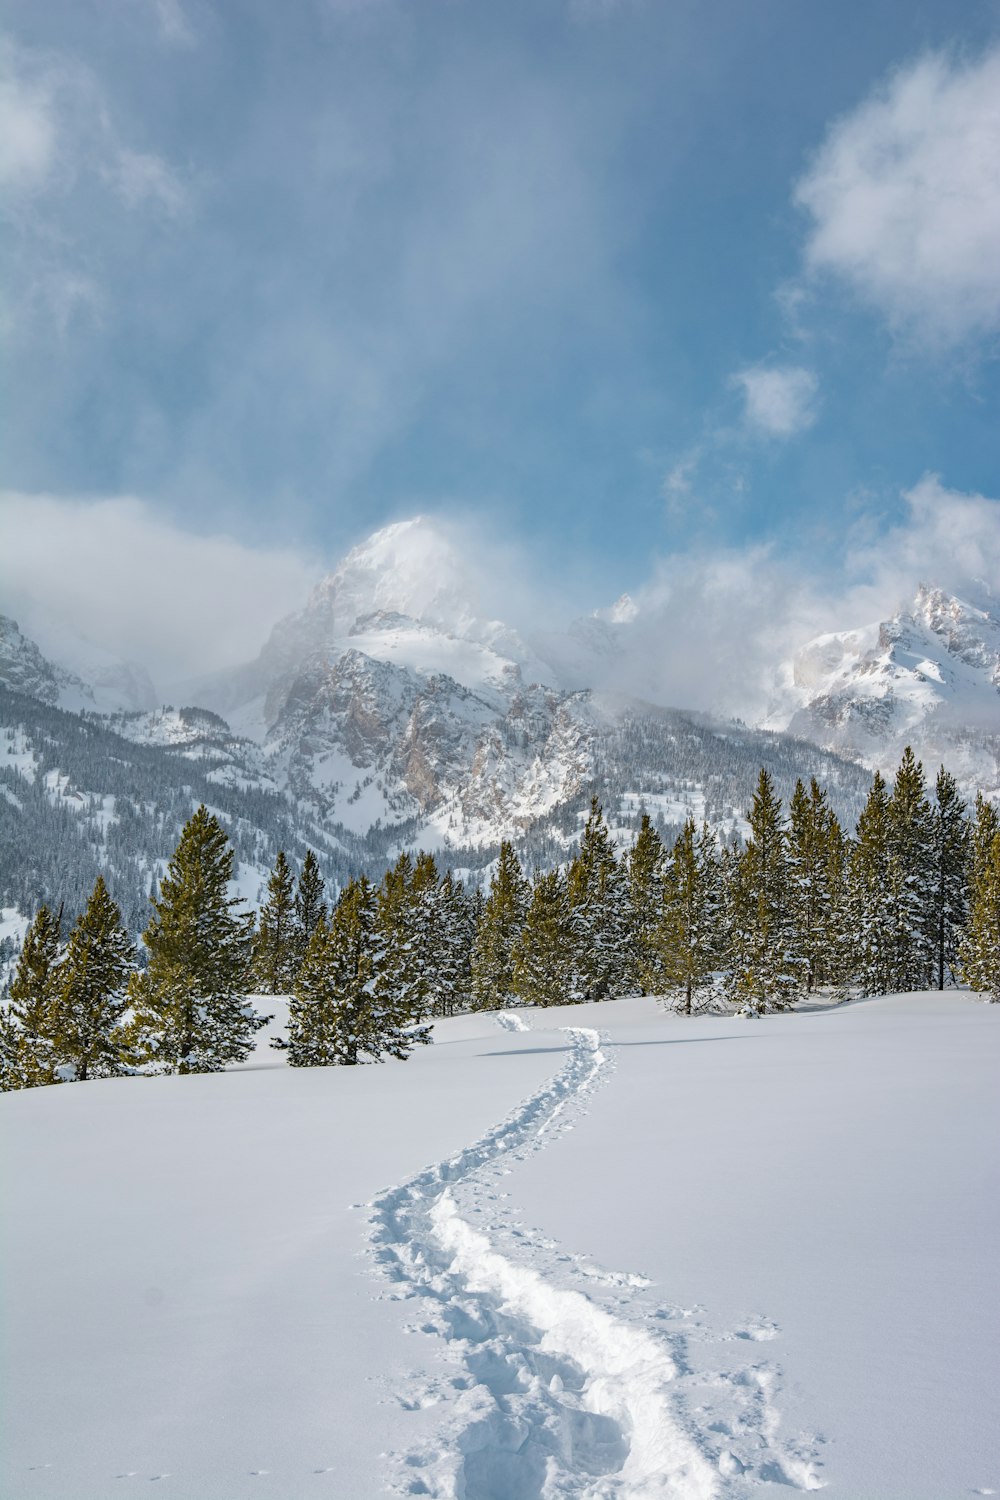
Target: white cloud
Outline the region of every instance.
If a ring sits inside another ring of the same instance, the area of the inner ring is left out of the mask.
[[[645,582],[629,591],[635,607],[618,614],[620,652],[588,658],[584,684],[670,705],[758,718],[773,695],[775,666],[819,633],[868,625],[887,618],[913,597],[921,581],[975,599],[1000,578],[1000,501],[948,489],[936,475],[926,475],[906,494],[903,517],[890,524],[870,509],[853,526],[839,567],[826,557],[823,569],[766,545],[725,549],[694,548],[659,559]],[[147,666],[162,686],[251,659],[278,618],[301,608],[322,566],[290,549],[253,548],[228,535],[195,536],[136,499],[81,500],[0,492],[0,533],[10,542],[0,555],[0,600],[30,633],[33,618],[70,643],[77,634]],[[600,579],[575,575],[571,593],[564,578],[542,575],[540,559],[492,532],[476,517],[427,520],[394,563],[408,589],[433,600],[441,593],[477,599],[477,614],[502,620],[531,641],[541,634],[540,650],[582,608],[592,607]]]
[[[151,209],[175,219],[189,206],[189,190],[171,166],[156,153],[133,150],[121,136],[101,85],[85,66],[66,56],[19,47],[0,35],[0,210],[12,229],[0,309],[0,327],[8,338],[33,327],[40,312],[63,334],[81,317],[94,319],[106,303],[109,277],[101,271],[102,246],[119,245],[128,232],[141,233]]]
[[[190,46],[194,44],[195,36],[185,11],[178,0],[152,0],[154,10],[162,40],[169,44],[181,46]]]
[[[834,123],[794,195],[812,219],[806,250],[807,266],[814,272],[828,271],[843,277],[859,295],[882,313],[893,327],[940,346],[1000,330],[1000,45],[970,62],[943,54],[930,54],[897,71],[856,110]]]
[[[731,382],[743,392],[745,404],[744,416],[748,427],[772,437],[787,438],[811,426],[816,418],[817,377],[811,370],[795,366],[754,365],[737,372]]]
[[[661,491],[669,513],[675,516],[682,515],[688,509],[693,486],[693,479],[701,459],[702,453],[700,446],[696,446],[679,457],[666,474],[662,482]]]
[[[603,679],[592,684],[672,706],[738,714],[751,722],[765,713],[775,689],[775,667],[817,634],[877,624],[911,602],[922,581],[975,601],[984,599],[983,586],[1000,593],[1000,500],[948,489],[936,475],[925,475],[904,497],[904,517],[892,523],[871,511],[858,517],[838,567],[831,558],[823,570],[765,545],[736,549],[693,549],[660,559],[644,586],[630,591],[638,609],[619,636],[620,653],[606,657]]]
[[[0,554],[0,592],[5,608],[28,629],[33,615],[43,614],[50,626],[63,624],[68,640],[78,633],[122,656],[145,664],[159,682],[198,675],[254,657],[276,619],[302,606],[319,569],[293,550],[253,548],[227,535],[198,536],[158,516],[149,505],[132,498],[82,500],[7,492],[0,492],[0,531],[6,542]]]
[[[187,194],[178,176],[162,158],[153,154],[133,151],[123,147],[117,147],[112,161],[103,171],[106,178],[129,207],[135,207],[147,202],[157,205],[170,216],[181,212],[187,204]]]
[[[0,54],[0,147],[0,188],[7,192],[37,188],[48,177],[52,164],[55,146],[56,132],[52,98],[44,86],[18,75],[14,52],[6,45]]]
[[[979,593],[978,584],[985,583],[990,590],[1000,593],[1000,500],[947,488],[937,474],[926,474],[903,497],[908,507],[904,521],[871,535],[863,520],[849,546],[846,568],[861,599],[870,593],[873,606],[881,600],[905,597],[921,581],[958,593]]]

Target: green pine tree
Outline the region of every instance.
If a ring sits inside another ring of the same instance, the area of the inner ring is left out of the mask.
[[[411,1006],[390,1004],[379,985],[379,969],[385,953],[377,892],[364,877],[347,882],[329,920],[316,925],[296,982],[289,1013],[289,1061],[292,1066],[356,1065],[365,1059],[376,1061],[387,1055],[404,1060],[416,1045],[430,1040],[429,1027],[413,1015]]]
[[[426,908],[422,900],[433,877],[425,860],[420,856],[419,874],[409,854],[405,850],[391,870],[387,871],[377,893],[378,920],[382,952],[376,982],[381,1002],[387,1006],[412,1002],[422,1010],[427,1006],[428,955],[420,939],[426,940],[425,924]]]
[[[933,863],[933,821],[922,766],[915,758],[910,747],[906,747],[895,779],[889,804],[890,870],[894,931],[891,990],[895,992],[924,989],[931,983],[934,966],[936,929],[934,904],[935,874]]]
[[[264,994],[280,995],[289,993],[297,967],[299,934],[296,922],[292,874],[283,851],[279,851],[268,885],[267,899],[260,911],[252,952],[252,981]]]
[[[986,996],[992,1003],[1000,1003],[1000,833],[996,833],[990,845],[988,854],[980,863],[971,888],[968,923],[960,943],[959,954],[962,976],[970,988]]]
[[[57,989],[50,1011],[53,1054],[59,1076],[84,1081],[92,1077],[111,1077],[123,1072],[127,1038],[122,1022],[129,1003],[126,987],[135,967],[135,948],[122,924],[120,910],[108,893],[102,876],[98,876],[87,906],[69,936],[65,957],[59,966]]]
[[[664,875],[660,913],[651,940],[661,992],[678,1011],[689,1016],[712,1002],[720,992],[719,970],[723,959],[723,896],[720,859],[716,839],[706,824],[699,833],[692,818],[688,818],[671,852]]]
[[[571,863],[568,874],[568,893],[577,943],[576,966],[583,977],[586,999],[600,1001],[627,993],[630,987],[629,960],[630,914],[627,878],[615,855],[613,843],[600,806],[595,796],[581,839],[579,854]]]
[[[748,817],[752,835],[736,864],[730,894],[731,967],[727,983],[732,1002],[742,1014],[759,1015],[792,1007],[804,989],[805,963],[795,944],[790,897],[791,873],[787,839],[780,799],[775,796],[770,774],[762,768]]]
[[[849,997],[855,970],[855,952],[852,931],[849,880],[849,859],[850,845],[835,814],[829,810],[825,836],[824,897],[819,915],[820,943],[814,954],[816,985],[834,990],[841,999]]]
[[[1000,1003],[1000,819],[994,807],[979,794],[977,798],[969,865],[968,919],[958,945],[958,960],[962,978],[972,990],[984,995],[993,1003]]]
[[[846,890],[844,837],[838,821],[827,805],[826,794],[813,777],[808,793],[800,779],[797,783],[790,803],[788,836],[789,882],[789,910],[794,936],[794,945],[803,960],[806,992],[825,986],[839,986],[843,977]]]
[[[983,797],[982,793],[977,793],[969,837],[967,872],[967,893],[971,898],[971,892],[981,874],[989,863],[994,835],[1000,831],[1000,816],[994,804]]]
[[[854,959],[854,978],[864,995],[888,994],[893,987],[896,941],[896,918],[894,904],[895,875],[893,867],[892,836],[888,787],[880,773],[876,771],[868,798],[857,825],[857,836],[850,855],[848,878],[849,927],[853,937]]]
[[[255,1033],[269,1018],[256,1015],[246,1002],[253,919],[235,910],[241,903],[227,894],[234,867],[234,853],[218,820],[202,805],[185,826],[154,905],[154,915],[143,938],[150,959],[146,971],[133,977],[129,991],[134,1014],[128,1031],[137,1061],[174,1073],[215,1072],[250,1055]]]
[[[405,1057],[414,1042],[428,1041],[430,1034],[424,1020],[433,1002],[434,979],[433,928],[432,917],[438,879],[434,857],[421,852],[415,864],[405,852],[384,878],[377,895],[377,916],[380,950],[374,983],[374,999],[380,1033],[399,1039],[381,1049],[395,1056]]]
[[[576,965],[577,943],[565,877],[559,870],[553,870],[536,877],[523,926],[516,940],[513,956],[513,987],[522,1005],[553,1006],[580,1002],[584,997],[584,980]]]
[[[511,843],[502,841],[498,860],[483,907],[473,946],[471,962],[471,987],[473,1004],[476,1009],[502,1009],[517,1002],[513,971],[515,946],[525,918],[531,890]]]
[[[662,993],[663,977],[659,969],[652,937],[659,919],[663,893],[665,854],[662,842],[647,813],[642,812],[640,829],[627,861],[629,904],[629,937],[628,976],[632,987],[644,993]]]
[[[59,923],[48,907],[42,905],[26,932],[22,949],[9,990],[8,1004],[0,1014],[0,1089],[5,1090],[46,1084],[54,1081],[52,1010],[57,990],[60,955]]]
[[[324,898],[325,888],[315,855],[311,849],[306,853],[296,890],[294,915],[295,919],[294,966],[296,971],[303,960],[310,938],[317,925],[326,918],[327,910]]]
[[[434,1015],[450,1016],[469,1005],[471,977],[471,946],[473,933],[470,923],[469,905],[462,889],[449,870],[435,889],[433,897],[432,927],[434,948],[434,973],[432,990]]]
[[[960,796],[955,778],[942,766],[937,774],[932,812],[933,926],[936,980],[939,991],[944,989],[946,974],[955,974],[959,940],[966,921],[968,899],[967,878],[970,844],[969,824],[965,816],[966,803]]]
[[[412,976],[408,993],[411,1002],[420,1016],[434,1010],[440,994],[440,970],[445,940],[439,873],[433,855],[421,850],[414,865],[406,909],[406,927],[408,947],[406,968]]]
[[[290,1066],[319,1066],[338,1061],[342,1040],[339,1034],[338,1019],[341,984],[332,956],[328,951],[329,927],[325,913],[315,925],[296,975],[288,1012],[288,1035],[286,1049]]]

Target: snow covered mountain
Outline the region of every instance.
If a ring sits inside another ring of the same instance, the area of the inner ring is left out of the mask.
[[[912,744],[930,768],[943,760],[968,787],[1000,788],[1000,608],[984,585],[976,602],[969,602],[922,583],[913,600],[886,620],[857,629],[823,635],[812,640],[779,668],[777,693],[766,720],[769,727],[791,733],[884,770],[893,769],[905,744]]]
[[[499,707],[510,700],[522,682],[554,681],[552,672],[512,628],[497,620],[482,617],[477,581],[468,560],[439,526],[422,516],[383,528],[349,553],[339,566],[316,586],[302,611],[278,622],[255,661],[190,685],[195,700],[221,713],[245,731],[266,738],[295,694],[295,684],[301,675],[312,679],[346,655],[359,654],[425,678],[446,676]]]
[[[318,850],[330,880],[363,870],[377,877],[402,848],[431,848],[454,868],[472,873],[489,866],[501,837],[513,837],[527,863],[543,866],[567,857],[594,793],[624,845],[646,809],[669,839],[690,813],[728,834],[742,832],[758,769],[766,765],[785,799],[799,776],[819,778],[846,826],[852,828],[868,789],[868,766],[893,771],[904,744],[911,742],[931,773],[943,759],[967,790],[1000,790],[1000,610],[984,588],[972,603],[923,586],[909,606],[878,625],[819,637],[782,665],[766,725],[758,729],[645,700],[635,687],[656,632],[635,630],[636,605],[629,597],[530,642],[483,605],[492,587],[439,525],[420,517],[374,534],[316,587],[301,611],[277,623],[255,660],[184,690],[187,707],[152,709],[153,689],[144,673],[86,647],[72,661],[42,648],[8,619],[0,625],[0,719],[9,746],[0,766],[0,828],[7,852],[0,900],[30,903],[41,869],[47,889],[72,866],[74,900],[100,866],[145,889],[191,808],[202,798],[225,812],[235,833],[248,893],[255,895],[277,848]],[[628,683],[629,692],[610,693],[594,684]]]
[[[793,761],[804,765],[802,746],[787,754],[761,735],[751,751],[738,735],[649,702],[594,691],[586,669],[601,657],[614,657],[635,607],[628,598],[541,640],[537,649],[510,626],[483,611],[484,582],[468,557],[437,524],[420,517],[378,531],[317,585],[302,611],[279,622],[254,662],[191,687],[192,698],[223,715],[234,733],[259,742],[269,777],[347,843],[360,838],[389,849],[392,839],[417,839],[427,847],[485,849],[507,836],[524,838],[574,816],[594,791],[630,828],[640,801],[660,812],[666,828],[707,811],[725,829],[740,827],[750,792],[735,764],[780,759],[779,780]],[[118,725],[125,735],[157,733],[149,719]]]

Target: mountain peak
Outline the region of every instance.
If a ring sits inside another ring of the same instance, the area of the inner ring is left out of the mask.
[[[357,619],[380,613],[401,615],[463,635],[476,624],[477,602],[470,563],[440,523],[420,515],[382,527],[352,549],[316,587],[307,606],[307,613],[326,617],[331,634],[342,635],[350,632]]]

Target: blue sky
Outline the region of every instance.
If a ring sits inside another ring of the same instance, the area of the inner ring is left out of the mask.
[[[3,26],[0,169],[5,271],[0,314],[4,346],[0,486],[21,496],[50,495],[78,520],[94,502],[131,496],[151,525],[195,536],[219,532],[280,559],[281,589],[300,586],[291,557],[328,560],[384,521],[417,511],[480,517],[522,543],[544,578],[576,580],[596,604],[643,583],[656,559],[769,546],[841,586],[847,555],[914,520],[903,495],[936,472],[944,495],[1000,496],[1000,7],[993,3],[765,0],[535,0],[535,4],[417,0],[8,0]]]

